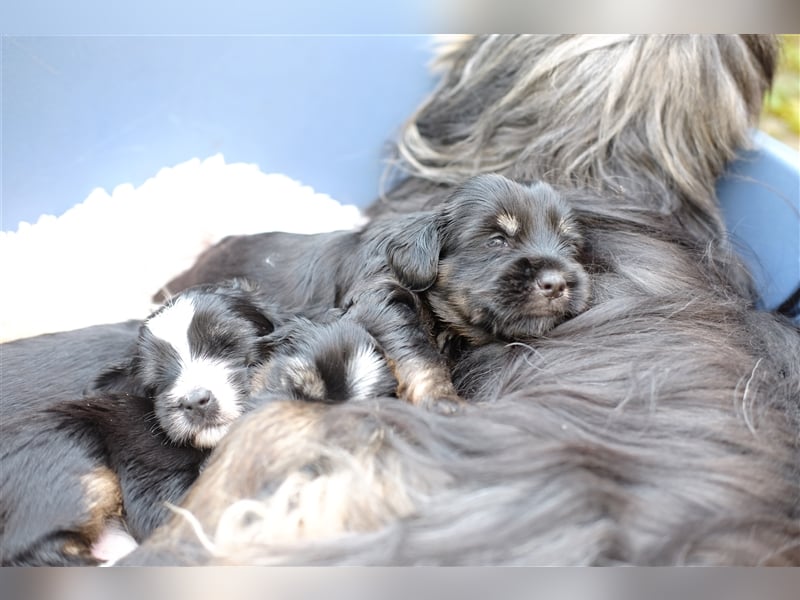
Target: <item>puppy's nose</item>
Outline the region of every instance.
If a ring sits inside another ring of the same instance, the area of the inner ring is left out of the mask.
[[[212,411],[216,406],[216,399],[209,389],[199,388],[192,391],[181,399],[180,406],[187,412],[193,413],[199,416]]]
[[[546,297],[553,299],[560,298],[564,293],[567,286],[565,278],[560,272],[553,270],[545,270],[538,275],[535,281],[535,288],[537,292]]]

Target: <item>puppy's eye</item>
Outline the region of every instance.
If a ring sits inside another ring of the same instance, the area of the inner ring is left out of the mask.
[[[489,239],[486,243],[487,247],[495,248],[508,247],[509,243],[507,239],[502,236],[498,235]]]

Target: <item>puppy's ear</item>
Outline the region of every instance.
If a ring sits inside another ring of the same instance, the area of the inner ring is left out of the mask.
[[[438,265],[441,248],[441,241],[438,230],[436,218],[434,213],[425,213],[406,219],[398,220],[396,233],[387,245],[387,255],[388,263],[394,275],[402,285],[415,292],[425,291],[435,283],[438,273]]]
[[[123,363],[110,365],[102,371],[88,384],[84,390],[84,396],[94,396],[102,393],[111,392],[118,392],[137,393],[139,389],[132,389],[140,387],[134,385],[134,378],[132,374],[133,369],[131,361]]]

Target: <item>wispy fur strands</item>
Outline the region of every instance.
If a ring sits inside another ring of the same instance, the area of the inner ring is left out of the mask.
[[[435,64],[444,72],[440,86],[403,127],[398,145],[397,169],[407,177],[404,183],[386,194],[385,202],[374,205],[373,214],[394,209],[404,212],[439,196],[448,187],[479,172],[499,172],[519,181],[542,179],[551,183],[595,187],[634,199],[636,205],[671,215],[699,237],[721,237],[725,229],[715,202],[714,184],[729,159],[748,142],[748,128],[756,122],[764,93],[771,81],[778,47],[770,36],[592,35],[484,35],[444,48]]]
[[[630,231],[614,241],[626,222],[605,217],[597,220],[598,266],[613,256],[620,266],[593,274],[599,301],[589,310],[560,325],[534,345],[485,345],[462,358],[456,373],[457,388],[476,402],[468,412],[444,418],[385,399],[320,408],[279,402],[247,417],[228,437],[198,481],[185,506],[193,516],[179,515],[127,559],[126,564],[565,564],[576,565],[635,564],[800,565],[800,453],[798,449],[800,378],[800,336],[777,317],[754,311],[732,291],[716,286],[685,246]],[[657,273],[623,267],[634,260],[658,265]],[[200,525],[206,540],[191,524]]]
[[[747,275],[726,247],[713,190],[715,176],[746,136],[772,69],[772,38],[718,37],[487,37],[467,41],[444,57],[443,84],[411,120],[400,146],[409,177],[372,208],[373,214],[437,204],[455,183],[476,172],[498,170],[515,177],[584,184],[601,193],[571,196],[586,235],[586,259],[593,295],[589,308],[528,345],[489,343],[460,356],[455,369],[455,388],[473,402],[465,411],[445,418],[390,399],[316,407],[276,402],[240,421],[201,475],[184,506],[191,512],[178,515],[128,558],[129,564],[522,564],[605,565],[609,564],[800,565],[800,332],[781,317],[755,311],[742,281]]]

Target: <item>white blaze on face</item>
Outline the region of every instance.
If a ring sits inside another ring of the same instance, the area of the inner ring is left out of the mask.
[[[233,374],[231,367],[227,362],[207,357],[196,357],[182,363],[180,374],[167,394],[176,401],[187,396],[195,390],[207,390],[211,392],[217,401],[220,420],[227,420],[237,418],[241,412],[238,403],[238,394],[231,383]]]
[[[191,358],[191,354],[188,331],[195,314],[195,308],[191,299],[183,296],[176,299],[174,303],[164,308],[147,321],[147,327],[154,336],[169,344],[177,353],[183,363],[188,362]]]
[[[178,355],[180,363],[180,373],[166,395],[177,402],[194,391],[204,389],[210,391],[216,400],[218,411],[209,424],[193,436],[195,445],[203,447],[211,447],[224,435],[228,424],[239,416],[243,410],[239,404],[238,392],[232,383],[235,369],[245,365],[231,365],[227,361],[205,356],[197,356],[193,353],[189,333],[189,329],[195,314],[195,307],[191,298],[181,297],[153,317],[147,323],[148,328],[153,335],[171,346]]]

